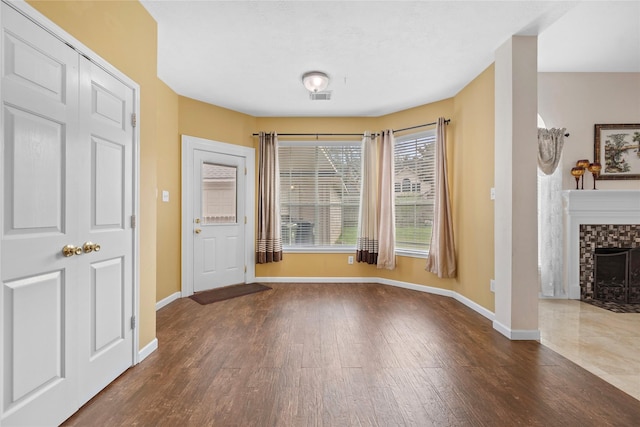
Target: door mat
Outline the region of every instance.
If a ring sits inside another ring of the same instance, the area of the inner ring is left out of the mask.
[[[619,303],[608,301],[604,302],[604,301],[595,300],[591,299],[592,300],[583,300],[581,301],[616,313],[640,313],[640,304],[636,303],[635,304]]]
[[[257,283],[245,284],[233,285],[214,289],[195,293],[195,294],[189,297],[200,304],[204,305],[241,296],[259,292],[272,289],[270,287]]]

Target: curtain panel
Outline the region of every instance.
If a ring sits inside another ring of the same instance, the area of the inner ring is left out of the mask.
[[[377,264],[378,256],[378,227],[377,204],[377,143],[376,139],[371,136],[370,132],[365,132],[361,147],[361,190],[360,197],[358,230],[356,246],[356,258],[357,262],[364,262],[370,264]]]
[[[281,261],[283,257],[282,246],[280,210],[280,187],[278,153],[278,138],[275,132],[270,133],[259,132],[259,141],[258,182],[258,222],[257,239],[256,262],[260,264]]]
[[[564,143],[565,128],[559,129],[554,128],[550,129],[538,128],[538,165],[541,171],[550,176],[555,170],[559,162]]]
[[[395,175],[394,154],[394,136],[392,130],[386,130],[381,132],[378,148],[379,167],[378,182],[378,198],[377,209],[379,221],[378,229],[379,245],[379,251],[377,263],[377,268],[382,268],[392,270],[395,268],[395,226],[394,179]]]
[[[557,129],[550,129],[538,128],[538,135],[538,275],[541,294],[547,297],[564,296],[565,292],[563,288],[563,247],[562,178],[561,171],[557,167],[560,161],[564,143],[565,128]]]
[[[455,278],[457,274],[454,241],[453,227],[447,171],[446,148],[446,125],[444,117],[440,117],[437,122],[435,155],[436,159],[435,194],[434,217],[433,221],[429,252],[425,269],[441,278]]]

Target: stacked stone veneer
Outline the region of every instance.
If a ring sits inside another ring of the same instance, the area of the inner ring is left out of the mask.
[[[579,227],[580,243],[580,250],[579,254],[580,266],[580,296],[581,300],[593,300],[594,282],[594,265],[595,267],[594,254],[596,248],[635,248],[640,247],[640,225],[618,225],[604,224],[596,225],[582,224]]]

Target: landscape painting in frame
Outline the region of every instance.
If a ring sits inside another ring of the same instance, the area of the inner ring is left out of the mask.
[[[600,174],[599,179],[609,180],[626,179],[640,179],[640,124],[595,124],[594,135],[594,155],[595,161],[600,163],[602,167]]]

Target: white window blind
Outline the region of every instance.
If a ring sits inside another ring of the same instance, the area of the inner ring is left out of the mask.
[[[359,142],[340,142],[290,143],[281,141],[279,151],[280,183],[281,187],[280,200],[283,245],[290,248],[303,247],[322,247],[329,248],[354,247],[357,234],[360,186],[361,150]]]
[[[428,251],[431,233],[434,209],[435,153],[435,129],[415,134],[396,137],[395,142],[395,177],[394,181],[395,193],[396,239],[396,250],[411,252],[424,252]]]

